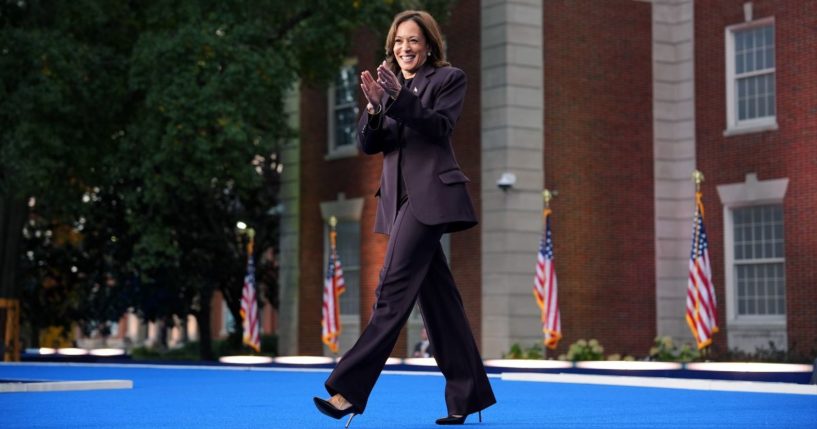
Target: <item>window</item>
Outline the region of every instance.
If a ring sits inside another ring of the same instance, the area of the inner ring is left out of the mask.
[[[783,351],[787,348],[787,320],[785,304],[785,270],[784,203],[789,180],[785,178],[759,180],[756,173],[747,173],[744,182],[717,185],[718,193],[723,204],[726,312],[727,337],[728,347],[753,353],[759,347],[769,347],[770,342]]]
[[[727,28],[726,36],[727,88],[727,118],[728,128],[727,133],[776,129],[775,39],[774,22],[771,18]]]
[[[784,238],[783,233],[783,214],[781,205],[764,205],[739,208],[733,209],[733,220],[734,272],[736,284],[737,317],[750,316],[785,316]]]
[[[360,223],[357,221],[339,221],[336,227],[337,236],[336,249],[342,265],[344,282],[346,291],[341,295],[340,304],[341,314],[346,315],[354,315],[356,316],[360,314]]]
[[[357,154],[356,143],[357,122],[359,113],[358,100],[359,82],[356,64],[350,62],[340,68],[333,85],[329,88],[328,99],[329,112],[328,119],[329,126],[328,133],[329,144],[328,158],[353,156]]]

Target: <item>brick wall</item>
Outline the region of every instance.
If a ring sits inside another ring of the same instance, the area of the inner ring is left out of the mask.
[[[463,0],[456,3],[449,21],[443,25],[443,31],[446,38],[448,58],[452,65],[464,70],[468,78],[468,90],[466,96],[464,109],[455,129],[453,143],[458,162],[467,176],[471,179],[468,189],[478,214],[481,210],[480,189],[481,185],[480,170],[481,157],[480,100],[480,2],[476,0]],[[480,345],[481,331],[481,238],[480,226],[451,235],[451,262],[452,272],[457,283],[475,339]]]
[[[564,338],[559,347],[560,354],[579,338],[597,338],[605,348],[605,352],[638,355],[646,354],[656,333],[655,292],[653,170],[652,145],[651,4],[627,0],[602,2],[583,0],[579,1],[548,1],[544,6],[545,147],[544,152],[545,183],[549,189],[558,191],[558,196],[552,202],[556,268],[559,284],[561,320]]]
[[[777,113],[778,130],[724,137],[726,126],[725,55],[724,28],[744,21],[743,0],[722,1],[701,1],[695,3],[695,57],[697,128],[697,162],[707,179],[703,187],[709,233],[714,282],[718,286],[719,312],[725,318],[723,224],[722,208],[716,192],[716,185],[743,182],[747,173],[755,172],[760,180],[788,178],[789,184],[783,204],[785,235],[788,346],[796,352],[807,353],[817,349],[817,266],[813,259],[817,251],[817,187],[817,65],[813,49],[817,42],[817,2],[805,0],[785,1],[753,0],[753,19],[775,16]],[[715,335],[716,344],[721,348],[726,348],[726,335]]]

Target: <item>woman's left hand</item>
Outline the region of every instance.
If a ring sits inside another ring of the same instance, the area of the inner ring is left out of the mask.
[[[397,77],[387,66],[385,60],[377,69],[378,80],[377,81],[385,91],[392,99],[396,99],[401,89],[401,85]]]

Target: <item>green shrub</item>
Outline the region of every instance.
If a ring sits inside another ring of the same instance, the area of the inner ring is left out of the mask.
[[[587,341],[583,339],[581,339],[570,345],[567,353],[559,356],[559,360],[578,361],[604,360],[604,349],[597,340],[593,339]]]
[[[544,359],[543,347],[541,345],[535,344],[529,348],[523,350],[522,346],[518,343],[514,343],[511,347],[509,352],[502,355],[503,359]]]
[[[654,346],[650,350],[650,359],[656,361],[681,362],[689,362],[700,359],[701,355],[698,350],[689,344],[684,344],[679,348],[673,341],[671,337],[667,336],[660,336],[655,338]]]

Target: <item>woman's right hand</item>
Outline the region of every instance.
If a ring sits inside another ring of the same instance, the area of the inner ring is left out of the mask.
[[[381,100],[384,94],[384,90],[379,83],[377,83],[368,70],[364,70],[361,74],[361,83],[360,85],[364,95],[368,101],[367,108],[368,113],[372,115],[382,112]]]

